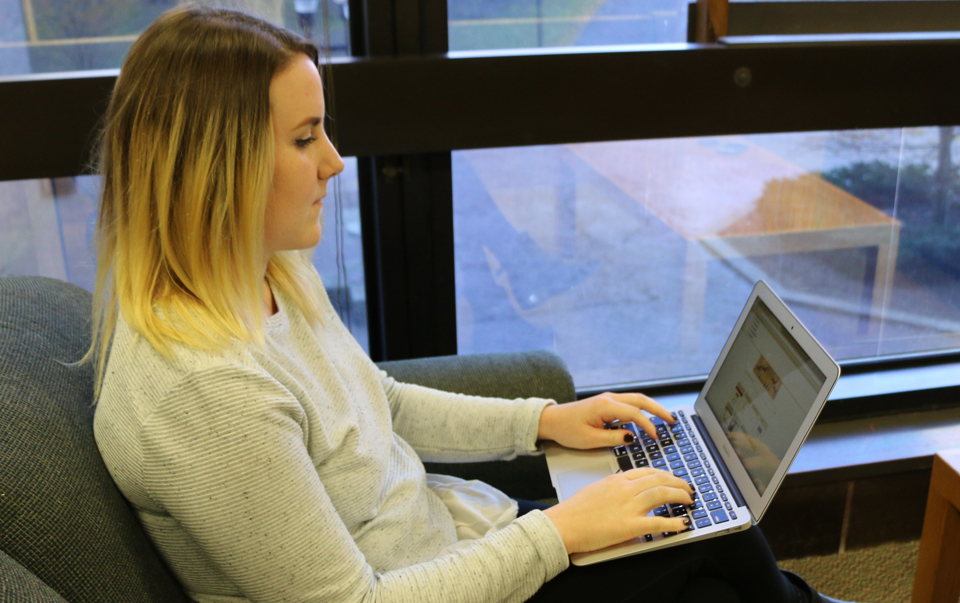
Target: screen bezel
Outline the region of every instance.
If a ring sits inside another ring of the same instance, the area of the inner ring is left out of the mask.
[[[762,280],[757,282],[725,344],[694,406],[696,411],[745,501],[755,522],[761,519],[823,407],[840,374],[840,367],[778,296]],[[724,431],[705,398],[757,298],[764,303],[793,337],[797,344],[803,349],[826,378],[797,433],[784,455],[763,495],[759,493],[739,458],[734,451]]]

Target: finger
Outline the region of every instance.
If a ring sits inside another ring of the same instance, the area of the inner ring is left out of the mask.
[[[646,512],[666,504],[694,505],[694,500],[689,490],[676,488],[663,485],[648,488],[641,491],[636,498],[642,509],[646,509]]]
[[[622,393],[622,394],[608,393],[604,394],[604,396],[610,399],[633,406],[639,409],[644,410],[661,418],[671,424],[676,422],[676,419],[661,405],[651,398],[641,393]]]
[[[611,396],[602,398],[602,404],[600,407],[601,417],[604,423],[610,423],[614,421],[618,421],[624,423],[633,422],[652,438],[657,439],[656,430],[650,420],[638,407],[618,400]],[[612,433],[618,433],[613,430]]]
[[[606,445],[613,447],[633,444],[636,440],[636,438],[632,432],[627,430],[607,430],[607,435],[605,436],[610,442]]]
[[[654,517],[646,517],[645,528],[643,529],[650,530],[644,533],[671,532],[680,532],[684,531],[690,527],[692,520],[688,517],[669,518],[663,517]]]
[[[692,484],[683,479],[664,471],[648,468],[642,468],[624,472],[624,476],[628,479],[637,482],[636,486],[638,493],[651,488],[658,487],[664,487],[673,488],[687,493],[690,497],[692,502],[696,495],[696,489]]]

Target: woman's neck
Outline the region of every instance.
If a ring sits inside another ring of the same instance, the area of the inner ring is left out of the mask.
[[[269,317],[277,313],[279,310],[271,288],[267,279],[264,276],[263,283],[263,307],[264,315]]]

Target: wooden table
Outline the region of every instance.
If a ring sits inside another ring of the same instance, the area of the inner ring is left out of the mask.
[[[956,603],[960,597],[960,449],[935,454],[931,478],[912,599],[912,603]]]
[[[889,303],[899,239],[899,221],[811,173],[742,137],[703,139],[652,140],[568,145],[572,152],[663,221],[686,241],[683,299],[682,338],[684,351],[695,352],[700,346],[707,282],[707,262],[713,259],[725,260],[753,256],[876,246],[877,252],[872,278],[864,281],[872,290],[870,315],[883,315]]]

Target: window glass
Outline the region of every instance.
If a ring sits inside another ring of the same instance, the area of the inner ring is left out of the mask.
[[[616,142],[461,151],[453,154],[458,345],[460,354],[550,348],[563,357],[581,387],[702,375],[708,373],[755,281],[762,278],[778,293],[838,360],[876,358],[960,347],[960,194],[958,127],[822,132]]]
[[[138,34],[161,13],[181,3],[175,0],[20,0],[0,2],[0,76],[69,71],[118,68]],[[328,46],[332,57],[349,55],[347,0],[224,0],[208,4],[243,10],[307,36],[323,47]],[[329,39],[324,37],[324,13],[328,16]]]
[[[67,281],[92,291],[95,277],[95,265],[90,244],[95,226],[99,180],[96,175],[65,178],[0,182],[0,276],[39,275]],[[314,253],[313,262],[321,277],[331,301],[365,350],[368,344],[356,162],[356,158],[344,158],[346,169],[331,185],[325,202],[323,240]]]
[[[449,47],[451,51],[526,48],[661,43],[678,43],[686,41],[687,15],[687,0],[525,0],[489,0],[482,2],[471,0],[448,0]]]

